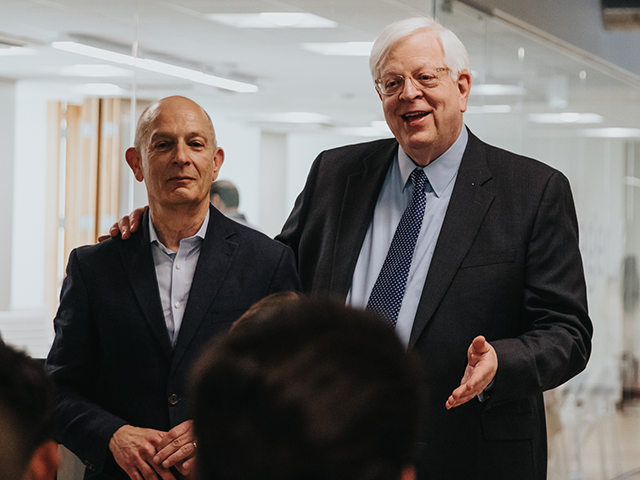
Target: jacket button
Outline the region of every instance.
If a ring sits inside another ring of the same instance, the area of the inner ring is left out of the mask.
[[[89,461],[90,460],[86,460],[83,462],[86,468],[93,472],[96,471],[96,466]]]
[[[173,393],[175,394],[170,395],[168,399],[168,400],[171,405],[175,405],[179,402],[179,398],[177,394]]]

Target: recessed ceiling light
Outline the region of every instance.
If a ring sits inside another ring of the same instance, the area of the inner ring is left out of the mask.
[[[328,19],[308,13],[290,12],[264,12],[255,14],[210,14],[206,16],[211,20],[230,26],[238,28],[337,28],[337,23]]]
[[[480,106],[467,106],[466,114],[476,114],[499,113],[510,113],[513,108],[509,105],[484,105]]]
[[[37,54],[37,50],[31,48],[23,47],[11,46],[7,48],[0,48],[0,56],[28,55],[32,55]]]
[[[585,113],[564,112],[560,113],[529,114],[528,119],[532,122],[540,124],[596,124],[605,122],[603,116],[593,113]]]
[[[99,48],[89,46],[73,42],[54,42],[50,45],[56,49],[100,59],[111,62],[134,67],[145,70],[185,79],[198,83],[214,86],[220,88],[243,93],[251,93],[259,91],[256,85],[207,74],[194,70],[154,60],[143,58],[135,58],[129,55],[122,54]]]
[[[340,43],[302,43],[300,48],[316,53],[333,56],[370,56],[372,45],[373,47],[373,42],[342,42]]]
[[[501,96],[499,95],[511,96],[519,96],[525,94],[525,89],[522,87],[514,85],[488,84],[479,84],[471,87],[471,95]]]
[[[63,66],[58,72],[58,75],[62,76],[79,77],[128,77],[133,76],[133,71],[109,65],[95,64],[79,64],[75,65]]]

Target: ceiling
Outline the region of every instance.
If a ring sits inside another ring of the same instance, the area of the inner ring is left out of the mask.
[[[410,16],[433,14],[432,2],[421,0],[136,0],[0,0],[0,46],[17,45],[35,49],[32,55],[0,56],[0,77],[39,83],[61,99],[78,102],[88,92],[88,84],[110,84],[116,95],[152,99],[178,93],[214,105],[240,121],[274,130],[292,131],[302,128],[319,128],[349,131],[356,128],[370,135],[384,135],[384,128],[371,129],[371,122],[383,120],[381,108],[370,77],[367,56],[327,56],[303,49],[300,44],[319,42],[370,42],[392,21]],[[608,90],[607,101],[619,94],[626,103],[630,88],[623,82],[614,80],[597,65],[585,63],[569,55],[557,52],[539,39],[493,20],[459,3],[454,3],[453,12],[437,12],[440,20],[458,34],[469,50],[474,70],[474,84],[503,84],[519,87],[524,94],[490,96],[473,93],[470,105],[496,104],[518,106],[525,102],[531,112],[562,108],[560,103],[553,104],[553,95],[568,96],[572,109],[593,110],[601,96],[592,94],[605,86]],[[128,54],[137,45],[139,56],[258,85],[257,93],[237,93],[168,76],[120,65],[117,73],[103,74],[95,65],[114,65],[109,62],[54,49],[51,42],[71,41]],[[236,28],[210,20],[210,13],[310,12],[335,22],[336,28]],[[303,112],[317,115],[301,126],[281,117],[286,112]],[[90,78],[75,66],[89,64]]]

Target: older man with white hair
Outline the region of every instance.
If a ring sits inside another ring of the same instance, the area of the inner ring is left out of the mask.
[[[329,293],[375,313],[392,325],[409,350],[417,352],[423,361],[429,395],[425,408],[425,427],[417,450],[418,475],[426,479],[546,479],[546,435],[542,392],[570,379],[584,368],[590,355],[592,327],[587,311],[586,289],[578,241],[577,221],[569,183],[561,173],[537,161],[487,145],[474,136],[462,121],[472,83],[466,48],[452,32],[427,18],[412,18],[389,25],[374,44],[370,60],[371,71],[388,125],[395,138],[348,146],[323,152],[314,161],[304,189],[278,238],[295,251],[304,291]]]

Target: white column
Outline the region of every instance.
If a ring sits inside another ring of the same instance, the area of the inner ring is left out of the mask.
[[[9,309],[11,297],[12,247],[13,209],[15,141],[15,82],[0,80],[0,121],[0,162],[0,170],[2,174],[0,178],[0,223],[4,228],[4,232],[0,237],[0,311]]]
[[[280,232],[288,214],[287,207],[286,170],[287,160],[287,135],[267,132],[261,132],[260,168],[260,227],[263,232],[272,237]]]

